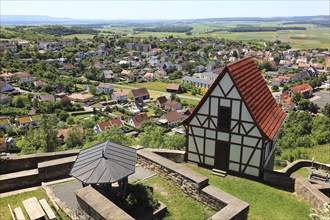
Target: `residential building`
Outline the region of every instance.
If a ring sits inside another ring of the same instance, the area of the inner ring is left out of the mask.
[[[86,93],[74,93],[68,96],[68,97],[71,101],[80,102],[86,102],[91,101],[94,97],[94,95]]]
[[[277,85],[275,86],[281,87],[283,84],[283,79],[277,78],[273,78],[272,81],[272,85]]]
[[[146,113],[142,113],[131,117],[127,123],[130,125],[139,129],[141,125],[144,121],[148,121],[149,119],[149,118]]]
[[[0,129],[7,129],[11,124],[9,120],[9,118],[0,118]]]
[[[128,99],[129,94],[128,93],[123,91],[124,90],[119,90],[121,91],[116,91],[111,94],[111,99],[117,101],[119,103],[125,101],[129,100]]]
[[[204,88],[208,89],[211,85],[213,82],[214,81],[198,78],[188,76],[184,76],[182,79],[182,83],[187,84],[191,83],[192,84],[197,87]]]
[[[114,90],[114,86],[111,84],[104,83],[100,83],[97,88],[97,91],[100,93],[112,93]]]
[[[262,177],[265,170],[273,170],[274,161],[277,137],[279,129],[285,118],[286,114],[276,102],[268,88],[256,65],[251,57],[247,57],[235,63],[226,66],[220,74],[194,110],[182,123],[186,128],[187,132],[186,137],[186,160],[232,173],[257,177]]]
[[[64,144],[65,142],[65,140],[68,136],[69,132],[73,130],[73,128],[68,128],[66,129],[59,129],[57,134],[57,138],[59,139],[60,144]],[[84,129],[82,127],[78,127],[76,128],[78,132],[82,135],[83,135],[84,131]]]
[[[183,118],[183,115],[179,113],[175,110],[174,110],[165,114],[160,117],[159,123],[167,127],[168,128],[172,128],[176,126],[180,123]]]
[[[287,92],[288,92],[288,93],[291,98],[293,94],[296,93],[300,93],[302,94],[304,98],[308,98],[312,96],[313,88],[307,83],[305,83],[303,84],[289,88]]]
[[[180,85],[175,83],[169,83],[171,84],[167,84],[166,91],[172,93],[180,93],[181,91]]]
[[[7,95],[8,94],[0,94],[0,105],[7,104],[11,102],[12,102],[13,98],[12,97]]]
[[[98,124],[94,126],[93,130],[97,133],[100,133],[104,131],[109,127],[111,127],[115,125],[116,125],[121,128],[123,128],[123,122],[119,119],[115,119],[111,121],[101,122],[103,123],[98,123]]]
[[[144,87],[145,88],[133,89],[132,89],[129,95],[133,100],[133,101],[138,102],[143,102],[143,100],[145,100],[150,99],[150,95],[147,89]]]

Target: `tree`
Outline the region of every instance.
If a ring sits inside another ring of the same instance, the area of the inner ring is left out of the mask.
[[[139,144],[145,147],[154,148],[164,148],[164,129],[156,125],[150,125],[152,126],[145,127],[143,132],[140,135],[140,139]]]
[[[100,136],[96,139],[100,142],[111,141],[125,146],[129,146],[133,145],[135,140],[134,140],[132,136],[128,136],[124,134],[124,132],[119,126],[115,125],[110,127],[106,130],[107,131],[102,132]]]
[[[286,85],[284,85],[282,90],[282,94],[283,93],[289,89],[290,88]]]
[[[183,135],[179,134],[173,134],[175,135],[167,136],[165,138],[165,148],[170,149],[180,150],[184,148],[185,144],[185,137]]]
[[[298,103],[303,97],[301,93],[294,93],[291,98],[291,101],[295,103]]]
[[[73,127],[70,131],[69,130],[66,138],[65,136],[65,144],[67,148],[72,149],[70,148],[75,148],[79,146],[83,145],[83,135],[82,131],[77,128],[78,127]]]
[[[277,85],[273,85],[272,88],[271,88],[273,92],[278,92],[279,91],[279,87]]]
[[[96,95],[97,94],[97,90],[95,86],[93,85],[92,84],[89,88],[89,93],[93,95]]]
[[[14,97],[13,101],[13,105],[18,108],[22,108],[25,107],[24,101],[22,97],[21,96],[18,96]]]
[[[330,107],[329,103],[326,103],[321,109],[321,113],[326,116],[330,117]]]

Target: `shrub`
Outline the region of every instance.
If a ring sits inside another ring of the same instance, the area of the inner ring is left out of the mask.
[[[297,147],[299,148],[292,149],[288,149],[283,151],[282,154],[281,159],[283,160],[287,160],[291,162],[293,162],[295,160],[304,159],[308,159],[309,157],[309,155],[306,149],[301,147]]]

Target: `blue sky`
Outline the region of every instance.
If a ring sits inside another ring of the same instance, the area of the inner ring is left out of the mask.
[[[54,17],[65,17],[83,19],[179,19],[202,18],[229,17],[262,17],[285,16],[329,15],[330,6],[328,0],[303,0],[299,1],[281,0],[275,1],[263,0],[249,1],[251,0],[211,1],[200,0],[190,1],[186,0],[182,1],[166,0],[168,1],[130,1],[126,0],[118,1],[96,1],[86,0],[82,1],[58,0],[57,1],[43,0],[32,1],[28,0],[19,1],[11,0],[0,0],[0,11],[2,15],[48,15]]]

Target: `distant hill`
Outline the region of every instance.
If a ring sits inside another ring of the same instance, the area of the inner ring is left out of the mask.
[[[330,21],[329,16],[325,15],[313,16],[304,16],[282,17],[242,17],[220,18],[191,19],[179,20],[142,20],[144,19],[136,20],[116,20],[94,19],[81,19],[65,18],[54,17],[43,15],[1,15],[1,25],[45,25],[49,24],[52,25],[56,24],[61,25],[69,24],[69,25],[92,24],[102,24],[125,23],[132,23],[132,22],[141,24],[146,23],[161,23],[165,24],[169,22],[188,23],[216,22],[217,21],[249,21],[270,22],[279,21],[296,24],[322,24],[322,26],[328,26]]]

